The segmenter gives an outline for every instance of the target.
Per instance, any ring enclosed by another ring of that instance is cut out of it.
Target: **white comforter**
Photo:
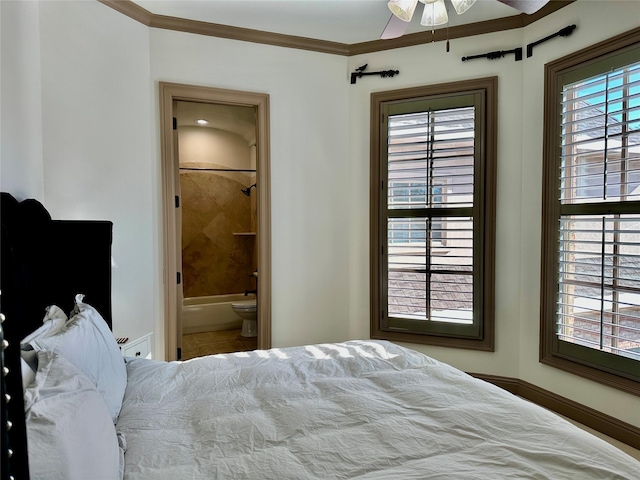
[[[504,479],[508,478],[579,479],[640,478],[640,463],[603,441],[579,429],[555,415],[447,365],[413,351],[386,342],[356,341],[339,344],[330,344],[213,356],[172,363],[134,359],[127,364],[128,383],[117,427],[127,440],[125,480],[186,479],[327,479],[336,478],[385,479]]]

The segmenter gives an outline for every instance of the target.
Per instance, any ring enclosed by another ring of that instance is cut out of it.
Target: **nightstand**
[[[151,359],[152,358],[151,345],[151,332],[136,339],[130,340],[123,344],[119,345],[121,352],[124,357],[135,357]]]

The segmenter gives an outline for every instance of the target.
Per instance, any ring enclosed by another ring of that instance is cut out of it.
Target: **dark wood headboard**
[[[67,313],[73,308],[75,294],[85,293],[85,301],[97,309],[111,328],[112,322],[111,299],[111,251],[113,223],[109,221],[54,220],[39,201],[31,199],[19,202],[9,193],[0,193],[0,218],[2,226],[1,247],[0,308],[6,320],[1,324],[7,344],[3,345],[3,365],[8,371],[3,370],[2,387],[2,478],[28,478],[27,444],[20,362],[20,340],[41,325],[47,305],[57,305]],[[7,428],[6,420],[12,423],[11,429]],[[11,398],[7,404],[6,392]]]

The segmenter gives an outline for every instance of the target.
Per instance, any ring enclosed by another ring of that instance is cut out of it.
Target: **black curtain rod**
[[[358,78],[365,76],[378,75],[383,78],[392,77],[399,74],[399,70],[386,70],[374,72],[364,72],[368,65],[366,64],[362,66],[355,69],[355,71],[351,73],[351,79],[350,83],[355,84]]]
[[[542,43],[559,36],[565,37],[571,35],[576,28],[575,24],[568,26],[563,28],[557,32],[539,40],[526,45],[527,53],[527,58],[531,57],[533,53],[533,47],[534,47]]]
[[[486,58],[490,60],[501,58],[508,54],[515,53],[515,61],[519,61],[522,60],[522,47],[518,47],[510,50],[504,50],[489,52],[488,53],[469,56],[462,57],[461,61],[466,61],[479,58]]]
[[[515,61],[519,61],[523,59],[523,47],[518,47],[510,50],[504,50],[494,51],[483,54],[474,55],[462,57],[461,61],[466,61],[479,58],[486,58],[490,60],[501,58],[508,54],[515,53]],[[557,32],[535,42],[530,43],[526,46],[527,58],[532,57],[533,47],[534,47],[542,43],[559,36],[566,37],[570,35],[576,29],[576,25],[574,24],[563,28]],[[352,79],[352,84],[353,83],[353,76]]]

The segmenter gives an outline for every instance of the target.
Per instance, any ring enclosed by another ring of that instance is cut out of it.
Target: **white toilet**
[[[257,337],[257,300],[255,299],[242,301],[232,302],[231,306],[234,312],[243,319],[243,323],[242,327],[241,336],[246,337]]]

